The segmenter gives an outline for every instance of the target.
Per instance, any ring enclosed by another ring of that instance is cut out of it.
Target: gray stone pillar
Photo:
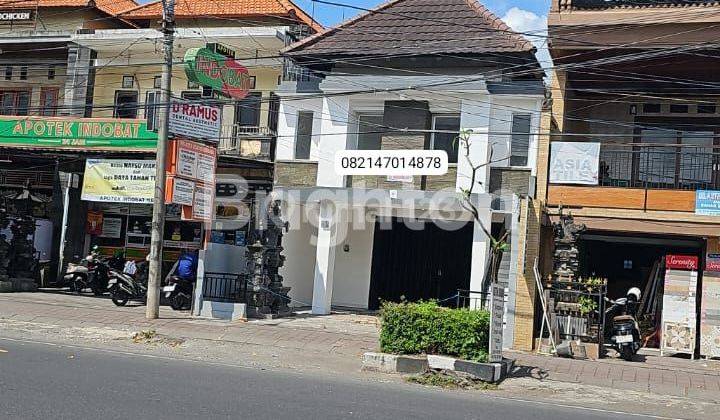
[[[92,68],[92,62],[95,56],[95,52],[88,48],[76,44],[68,43],[67,72],[62,100],[63,108],[60,110],[59,115],[67,116],[86,117],[91,116],[92,112],[93,87],[94,83],[94,71]]]

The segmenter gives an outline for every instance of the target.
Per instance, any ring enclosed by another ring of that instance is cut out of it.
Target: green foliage
[[[474,311],[463,309],[450,309],[441,307],[433,301],[414,303],[396,303],[384,302],[381,311],[381,324],[380,345],[383,352],[398,354],[438,354],[458,357],[463,359],[481,362],[486,361],[488,349],[490,315],[488,311]]]
[[[596,301],[592,298],[586,296],[582,296],[578,298],[578,302],[580,305],[580,312],[584,315],[596,310],[598,306]]]

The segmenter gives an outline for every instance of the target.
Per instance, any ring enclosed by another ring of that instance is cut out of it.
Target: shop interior
[[[658,330],[662,319],[663,287],[665,276],[665,255],[678,255],[697,256],[701,262],[704,248],[704,240],[687,237],[659,236],[649,235],[636,236],[598,231],[589,231],[581,235],[579,243],[580,271],[582,278],[600,278],[607,279],[607,298],[612,299],[623,298],[631,287],[638,287],[642,292],[639,321],[642,335],[646,339],[643,348],[658,348],[660,344]]]

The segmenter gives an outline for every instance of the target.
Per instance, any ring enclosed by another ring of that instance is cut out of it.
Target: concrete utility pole
[[[174,34],[175,16],[174,9],[176,0],[162,0],[163,8],[163,19],[162,24],[164,57],[165,61],[161,78],[161,85],[160,106],[158,110],[158,137],[156,159],[156,175],[152,225],[147,298],[146,319],[157,319],[159,315],[159,306],[162,271],[162,257],[165,215],[165,182],[166,154],[168,138],[168,116],[170,108]]]

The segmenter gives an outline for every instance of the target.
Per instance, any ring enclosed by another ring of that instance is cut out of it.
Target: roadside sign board
[[[172,135],[194,139],[204,140],[215,143],[219,141],[221,134],[221,117],[222,113],[221,108],[202,104],[192,103],[187,101],[173,100],[171,104],[170,111],[168,117],[169,131]]]
[[[156,172],[156,160],[91,159],[87,159],[85,168],[81,199],[87,201],[123,203],[153,203]]]
[[[185,73],[189,80],[203,86],[209,87],[225,96],[237,99],[242,99],[247,95],[253,83],[252,79],[247,68],[235,60],[213,51],[209,48],[190,48],[186,53],[184,57],[185,65]]]
[[[696,200],[695,213],[699,215],[714,216],[720,216],[720,191],[704,190],[696,190]]]
[[[182,206],[181,215],[183,220],[202,221],[211,221],[214,213],[215,183],[215,176],[217,153],[216,148],[185,139],[175,139],[170,142],[167,165],[166,198],[166,203],[174,203]]]

